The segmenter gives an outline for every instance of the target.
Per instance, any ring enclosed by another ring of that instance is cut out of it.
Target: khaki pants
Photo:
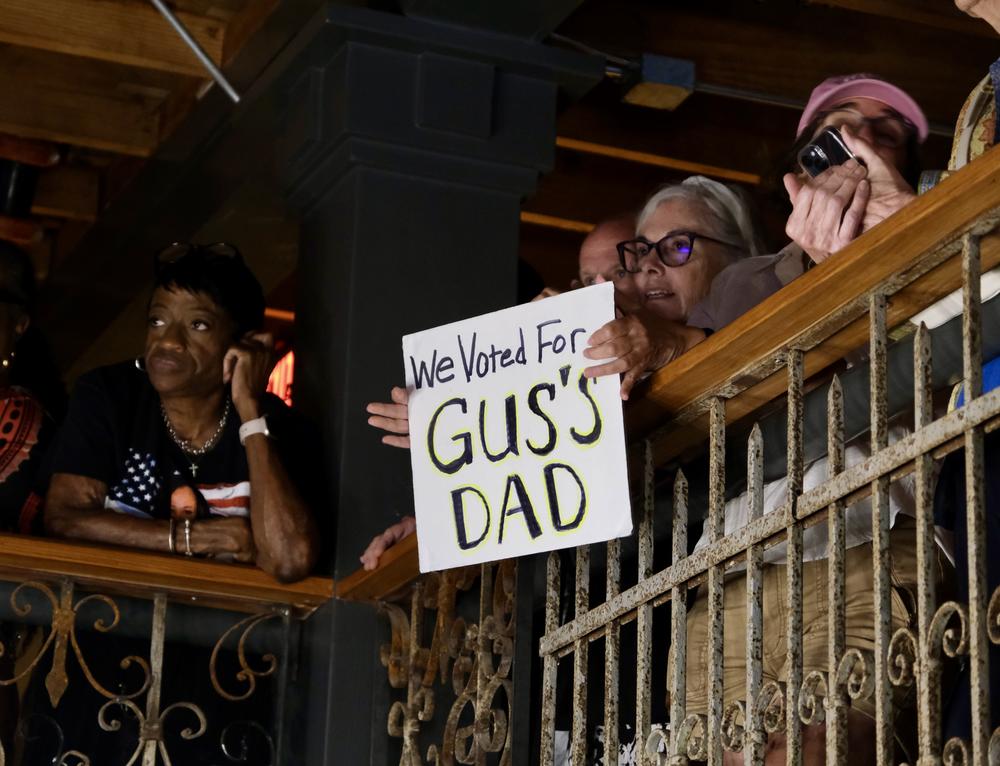
[[[875,645],[874,613],[875,609],[871,542],[847,550],[845,557],[845,608],[846,648],[873,652]],[[763,682],[787,682],[787,632],[789,620],[787,584],[787,568],[783,565],[765,565],[763,569]],[[728,578],[724,586],[723,690],[724,706],[746,697],[746,653],[747,601],[745,572]],[[810,671],[828,671],[828,617],[830,605],[827,589],[829,563],[825,559],[804,563],[803,568],[803,679]],[[913,624],[917,576],[915,521],[910,517],[898,515],[890,536],[891,612],[890,638],[895,630]],[[707,598],[701,597],[689,608],[687,626],[687,712],[705,714],[708,706],[709,635]],[[893,710],[899,735],[916,728],[906,723],[907,713],[912,714],[915,686],[893,688]],[[852,701],[852,708],[875,718],[874,699]],[[943,557],[937,556],[936,571],[943,577]],[[668,672],[672,671],[674,659],[672,647],[668,660]]]

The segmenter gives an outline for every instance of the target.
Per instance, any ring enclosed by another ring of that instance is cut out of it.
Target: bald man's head
[[[635,234],[635,216],[624,216],[600,222],[587,236],[580,247],[578,262],[580,283],[585,286],[602,281],[610,281],[615,283],[617,302],[624,311],[633,310],[642,303],[632,275],[622,268],[617,250],[617,243],[634,238]]]

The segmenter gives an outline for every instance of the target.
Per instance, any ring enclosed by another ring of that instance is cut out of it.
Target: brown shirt
[[[722,328],[757,305],[805,272],[811,262],[798,245],[791,243],[776,254],[745,258],[727,267],[715,277],[707,295],[692,311],[687,321],[687,325],[714,332]]]

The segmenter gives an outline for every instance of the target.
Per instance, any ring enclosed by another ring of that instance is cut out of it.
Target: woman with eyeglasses
[[[587,358],[614,360],[586,369],[587,377],[621,373],[621,398],[627,399],[635,383],[650,371],[660,368],[704,339],[705,331],[687,323],[693,309],[707,294],[715,277],[734,262],[759,254],[759,244],[751,216],[743,199],[728,186],[701,176],[695,176],[659,190],[647,201],[638,217],[636,238],[619,243],[618,250],[622,267],[633,276],[643,306],[609,323],[594,333],[584,354]]]
[[[234,246],[220,243],[212,246],[174,245],[160,254],[155,263],[154,286],[149,303],[144,355],[135,361],[98,369],[80,378],[54,450],[52,476],[45,509],[45,529],[56,536],[125,545],[174,554],[252,562],[282,582],[294,581],[310,573],[320,547],[315,523],[302,494],[314,477],[294,473],[309,463],[302,425],[278,398],[264,392],[273,360],[271,336],[260,332],[265,312],[262,289]]]

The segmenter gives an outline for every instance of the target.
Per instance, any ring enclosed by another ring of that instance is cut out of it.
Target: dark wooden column
[[[489,32],[351,8],[332,7],[300,37],[294,73],[279,83],[279,171],[289,202],[302,214],[298,277],[296,401],[320,421],[326,438],[325,465],[335,529],[335,577],[357,569],[358,557],[372,535],[412,509],[408,454],[385,447],[366,422],[365,402],[386,398],[391,385],[404,381],[400,338],[407,333],[511,305],[515,300],[520,203],[553,160],[557,100],[561,87],[573,96],[590,87],[603,74],[600,61]],[[308,752],[302,762],[313,764],[384,763],[394,748],[385,735],[385,675],[378,661],[378,647],[387,635],[372,607],[337,604],[309,630],[306,664],[310,677]]]

